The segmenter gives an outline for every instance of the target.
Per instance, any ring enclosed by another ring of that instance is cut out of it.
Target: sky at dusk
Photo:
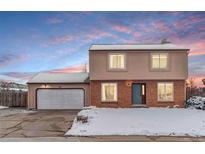
[[[199,85],[202,78],[205,77],[205,12],[0,12],[0,74],[26,79],[35,73],[47,71],[50,72],[77,72],[83,70],[84,64],[88,62],[88,50],[91,44],[119,44],[158,43],[164,38],[166,38],[173,43],[182,45],[191,49],[189,56],[189,76],[194,77]]]

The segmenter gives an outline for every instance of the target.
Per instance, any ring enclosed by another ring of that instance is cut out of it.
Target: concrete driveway
[[[75,117],[79,111],[75,110],[71,111],[65,110],[59,110],[51,111],[45,110],[43,111],[39,111],[32,113],[19,113],[11,115],[4,116],[0,116],[0,138],[19,138],[40,137],[63,137],[65,132],[70,128]]]

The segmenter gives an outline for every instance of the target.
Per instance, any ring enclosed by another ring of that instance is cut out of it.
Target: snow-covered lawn
[[[159,135],[182,136],[205,136],[205,111],[201,110],[192,109],[162,108],[134,108],[126,109],[96,108],[92,108],[90,109],[85,109],[81,111],[77,115],[88,116],[88,123],[83,123],[76,120],[75,118],[72,128],[64,135],[82,136],[103,135]]]
[[[5,106],[0,106],[0,110],[3,109],[9,108]]]

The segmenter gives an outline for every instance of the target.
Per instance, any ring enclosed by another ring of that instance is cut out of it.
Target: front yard
[[[89,109],[84,109],[77,115],[81,116],[88,117],[87,123],[83,123],[75,119],[72,128],[64,135],[79,136],[84,136],[107,135],[140,135],[157,136],[161,135],[168,136],[205,136],[205,111],[201,110],[191,109],[182,109],[172,108],[174,109],[166,108],[140,108],[122,109],[100,108],[102,109],[96,108]]]
[[[36,112],[34,111],[30,111],[23,108],[11,108],[4,106],[0,106],[0,117],[6,116],[13,115],[21,113],[26,113],[24,114]]]
[[[0,141],[205,141],[205,112],[203,110],[189,109],[166,109],[162,108],[134,109],[101,109],[97,108],[85,109],[79,112],[79,115],[88,116],[88,123],[83,123],[75,120],[73,126],[72,123],[77,114],[78,111],[63,110],[63,111],[56,110],[52,111],[47,110],[43,111],[29,111],[24,109],[12,108],[2,108],[0,111]],[[74,137],[64,136],[64,135],[71,126],[73,127],[66,135],[74,135]],[[192,136],[198,136],[200,135],[204,137],[189,137]],[[89,137],[82,137],[84,136],[91,136]]]

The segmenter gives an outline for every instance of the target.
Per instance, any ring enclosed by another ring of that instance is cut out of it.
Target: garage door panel
[[[84,104],[84,90],[82,89],[39,89],[37,92],[37,99],[38,109],[79,109],[83,108]]]

